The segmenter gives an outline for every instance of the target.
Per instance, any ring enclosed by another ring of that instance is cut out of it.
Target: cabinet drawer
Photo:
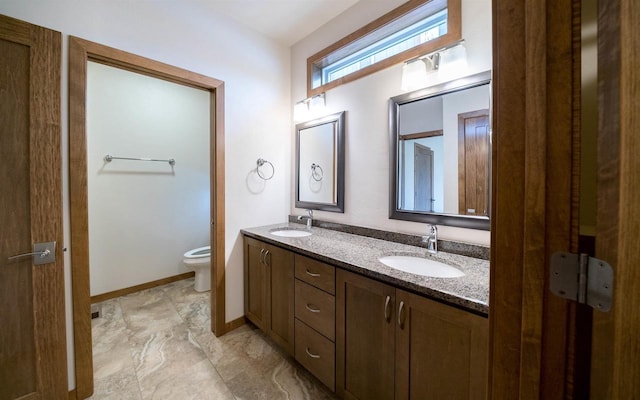
[[[295,317],[302,321],[328,338],[333,341],[335,340],[335,297],[308,284],[296,279],[295,282]]]
[[[295,276],[299,279],[332,294],[335,294],[335,267],[307,257],[296,254],[295,257]]]
[[[295,319],[295,359],[314,375],[323,383],[333,391],[335,390],[335,344],[299,320]]]

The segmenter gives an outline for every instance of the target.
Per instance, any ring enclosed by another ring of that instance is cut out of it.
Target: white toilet
[[[209,291],[211,287],[210,284],[210,246],[206,246],[187,251],[184,255],[183,264],[184,262],[186,268],[195,271],[195,280],[194,289],[199,292]]]

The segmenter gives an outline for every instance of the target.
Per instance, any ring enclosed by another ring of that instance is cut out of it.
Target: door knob
[[[33,252],[20,254],[9,257],[8,256],[8,260],[13,260],[26,257],[33,257],[33,264],[38,265],[44,264],[51,263],[55,262],[55,252],[56,242],[55,242],[36,243],[33,247]]]

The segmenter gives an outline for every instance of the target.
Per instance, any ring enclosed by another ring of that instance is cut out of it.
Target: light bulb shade
[[[294,107],[293,117],[294,121],[303,121],[308,119],[309,117],[309,110],[308,103],[305,101],[300,101],[295,104]]]
[[[426,86],[428,82],[427,70],[426,65],[424,61],[420,59],[414,61],[405,63],[403,66],[402,75],[402,81],[401,90],[414,90]]]
[[[322,94],[316,95],[311,98],[309,102],[309,109],[313,112],[315,113],[324,111],[326,102],[325,101],[325,95],[323,92]]]
[[[468,74],[468,66],[466,50],[463,44],[459,44],[442,52],[440,58],[439,75],[441,78],[452,79],[458,77],[463,76]]]

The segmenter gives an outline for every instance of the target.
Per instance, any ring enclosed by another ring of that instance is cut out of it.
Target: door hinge
[[[613,270],[607,262],[591,257],[586,254],[578,254],[566,252],[556,252],[551,256],[550,273],[550,290],[558,296],[585,304],[604,312],[611,310],[613,295]]]

